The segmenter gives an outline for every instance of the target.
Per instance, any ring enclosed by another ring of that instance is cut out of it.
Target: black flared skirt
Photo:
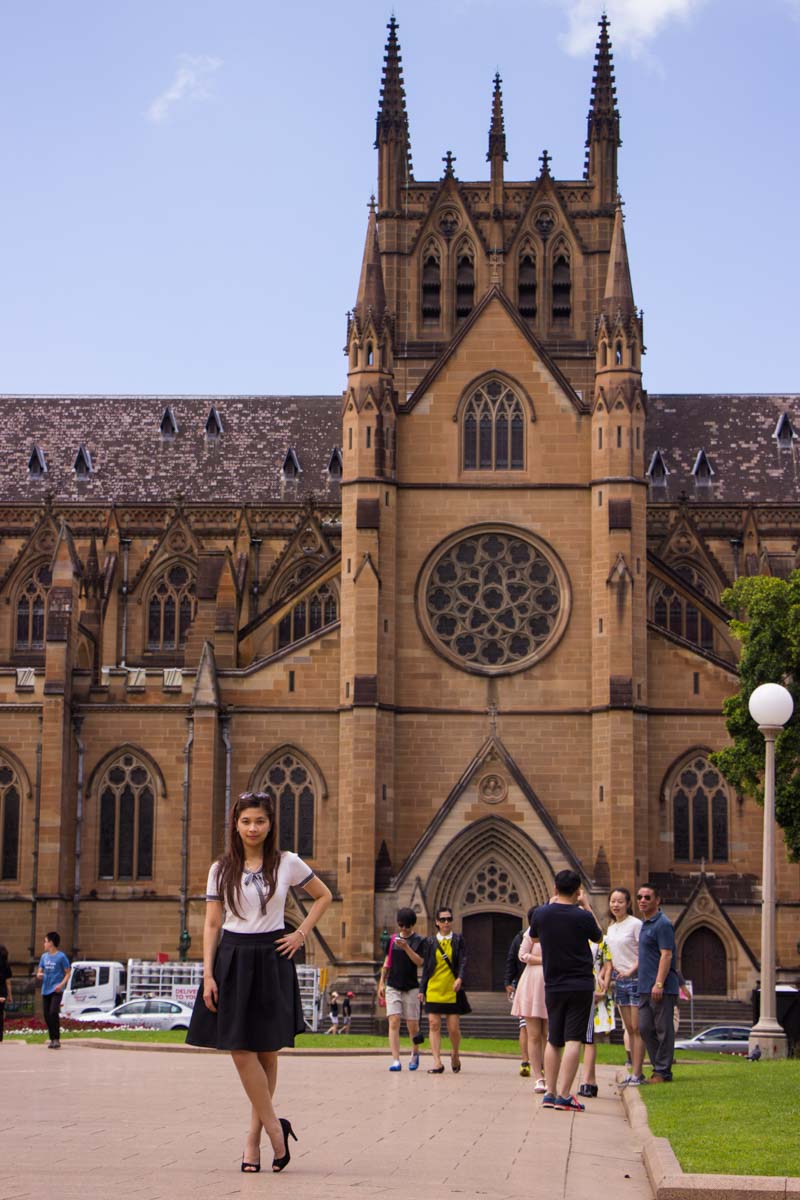
[[[242,1050],[258,1052],[274,1051],[294,1045],[295,1036],[304,1031],[305,1026],[296,971],[292,960],[277,953],[275,942],[285,933],[281,930],[267,933],[245,934],[223,931],[214,964],[214,975],[219,994],[216,1014],[204,1005],[202,985],[197,996],[186,1040],[188,1044],[227,1051]]]

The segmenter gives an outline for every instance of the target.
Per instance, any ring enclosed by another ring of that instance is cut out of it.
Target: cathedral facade
[[[339,977],[370,976],[397,906],[412,904],[425,931],[438,904],[450,903],[471,947],[473,991],[497,989],[506,947],[530,905],[548,899],[557,870],[574,867],[601,918],[611,886],[656,881],[676,930],[682,970],[702,995],[745,998],[759,975],[762,808],[730,788],[708,758],[727,739],[720,705],[738,687],[737,654],[720,594],[739,574],[788,574],[797,564],[800,516],[797,486],[800,397],[647,394],[642,386],[643,322],[634,297],[616,169],[620,133],[608,23],[603,17],[596,52],[582,180],[554,180],[546,151],[535,181],[508,182],[501,79],[494,79],[485,181],[460,181],[449,153],[440,180],[415,179],[397,25],[390,21],[376,129],[378,192],[369,214],[359,290],[347,324],[345,392],[319,397],[0,397],[0,926],[14,962],[29,962],[47,929],[60,928],[66,951],[97,959],[174,955],[183,929],[199,955],[208,864],[221,847],[231,799],[244,790],[270,790],[276,800],[281,845],[307,858],[336,897],[306,955]],[[793,978],[800,965],[800,869],[778,854],[778,977]],[[302,920],[303,894],[287,910],[291,922]]]

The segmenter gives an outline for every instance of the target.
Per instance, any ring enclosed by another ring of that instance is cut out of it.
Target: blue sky
[[[334,393],[345,385],[345,314],[355,297],[369,196],[375,185],[374,127],[387,22],[392,10],[368,0],[285,4],[266,0],[30,0],[5,6],[0,71],[0,172],[0,391],[31,393]],[[620,175],[636,299],[645,311],[645,383],[652,392],[799,391],[795,325],[800,177],[797,143],[800,0],[608,0],[622,123]],[[563,0],[397,0],[416,178],[439,178],[443,152],[453,149],[459,178],[483,179],[493,72],[502,72],[509,152],[506,179],[534,178],[545,146],[556,178],[580,178],[599,4]]]

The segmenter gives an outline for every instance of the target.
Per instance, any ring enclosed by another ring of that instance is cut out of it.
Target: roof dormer
[[[47,466],[44,453],[38,445],[34,443],[32,447],[28,462],[28,470],[30,478],[40,478],[47,474]]]
[[[297,479],[302,471],[298,458],[293,447],[289,447],[283,463],[282,470],[283,478],[288,480]]]
[[[220,438],[224,431],[224,428],[216,406],[212,405],[204,429],[206,437],[210,442],[215,441]]]
[[[78,480],[85,480],[91,477],[93,470],[91,455],[85,444],[81,444],[76,455],[73,465],[73,471]]]

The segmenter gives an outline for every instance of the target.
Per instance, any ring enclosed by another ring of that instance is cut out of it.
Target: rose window
[[[526,667],[549,652],[563,632],[568,615],[569,588],[565,571],[554,555],[532,536],[520,530],[505,528],[482,528],[466,536],[460,535],[427,563],[420,582],[419,605],[425,630],[438,651],[465,669],[487,674],[506,673]]]

